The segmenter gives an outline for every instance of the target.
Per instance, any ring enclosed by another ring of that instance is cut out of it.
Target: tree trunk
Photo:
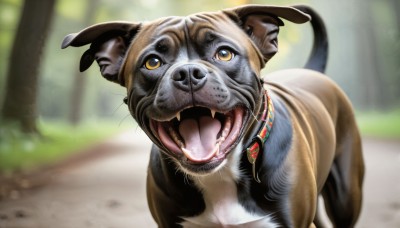
[[[395,17],[396,15],[396,21],[398,30],[399,30],[400,22],[400,15],[397,13],[395,12],[399,12],[400,8],[400,2],[397,0],[391,0],[391,5],[393,8],[392,7]]]
[[[41,0],[39,1],[25,0],[19,24],[13,45],[11,53],[7,76],[7,83],[5,89],[5,96],[1,114],[2,121],[11,121],[19,124],[23,132],[28,133],[37,133],[36,121],[37,115],[37,87],[39,75],[40,59],[43,47],[46,40],[54,9],[55,0]]]
[[[70,101],[70,108],[68,118],[69,122],[73,125],[77,125],[81,122],[82,116],[82,110],[84,98],[84,93],[87,82],[87,79],[84,74],[76,70],[76,74],[75,72],[74,77],[71,94]],[[88,1],[84,21],[84,26],[88,26],[92,24],[94,20],[98,4],[99,3],[95,0]],[[74,69],[79,69],[79,67],[75,67]]]
[[[384,76],[380,67],[379,61],[377,53],[379,53],[378,47],[378,43],[375,30],[371,7],[372,1],[365,1],[359,0],[359,17],[358,30],[356,35],[358,48],[358,56],[359,72],[361,76],[361,86],[363,94],[362,95],[363,98],[362,103],[364,108],[371,109],[385,108],[385,100],[386,94]]]
[[[394,60],[393,62],[392,60],[393,66],[393,73],[392,80],[391,82],[397,87],[393,90],[392,95],[392,105],[397,106],[399,105],[398,99],[400,96],[400,90],[397,85],[400,85],[400,66],[398,65],[398,61],[400,58],[400,14],[397,12],[400,12],[400,1],[398,0],[391,0],[391,4],[390,4],[392,11],[395,16],[396,21],[394,28],[398,28],[395,31],[395,35],[394,42],[390,45],[393,45],[393,50],[392,48],[393,55],[391,55]]]

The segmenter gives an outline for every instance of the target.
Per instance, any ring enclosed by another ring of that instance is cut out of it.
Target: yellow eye
[[[151,57],[147,59],[144,65],[146,69],[150,70],[154,70],[160,67],[161,65],[161,60],[159,58],[155,57]]]
[[[216,54],[216,56],[215,54],[216,59],[223,61],[229,61],[233,59],[234,55],[235,54],[230,51],[231,50],[225,49],[220,49]]]

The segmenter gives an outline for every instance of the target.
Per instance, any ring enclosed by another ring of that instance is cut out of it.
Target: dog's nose
[[[171,75],[174,85],[180,89],[186,91],[191,91],[189,90],[195,91],[200,89],[205,83],[207,79],[207,71],[201,67],[194,65],[184,65],[182,66],[177,68]]]

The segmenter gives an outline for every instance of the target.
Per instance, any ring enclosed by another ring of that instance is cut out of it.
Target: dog
[[[323,227],[317,212],[318,196],[323,196],[326,211],[334,227],[353,227],[359,216],[361,208],[364,167],[360,136],[356,123],[351,103],[342,90],[324,74],[328,51],[327,33],[321,17],[309,6],[300,5],[292,6],[244,5],[216,12],[194,14],[186,17],[167,17],[148,22],[133,23],[120,21],[97,24],[76,33],[67,35],[62,42],[62,49],[71,46],[78,47],[91,44],[80,60],[80,71],[86,71],[96,59],[104,78],[126,87],[127,95],[125,101],[133,118],[154,143],[151,150],[147,180],[147,192],[148,204],[152,215],[159,227]],[[298,24],[310,21],[314,32],[314,46],[310,57],[304,69],[291,69],[276,71],[262,78],[260,71],[278,50],[278,32],[284,24],[282,19]]]

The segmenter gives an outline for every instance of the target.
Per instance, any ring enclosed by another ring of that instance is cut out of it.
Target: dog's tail
[[[308,6],[304,5],[296,5],[292,7],[310,15],[311,17],[311,23],[313,30],[314,35],[314,39],[312,51],[310,56],[304,68],[315,70],[324,73],[326,67],[328,56],[328,38],[326,28],[324,23],[322,19],[313,9]]]

